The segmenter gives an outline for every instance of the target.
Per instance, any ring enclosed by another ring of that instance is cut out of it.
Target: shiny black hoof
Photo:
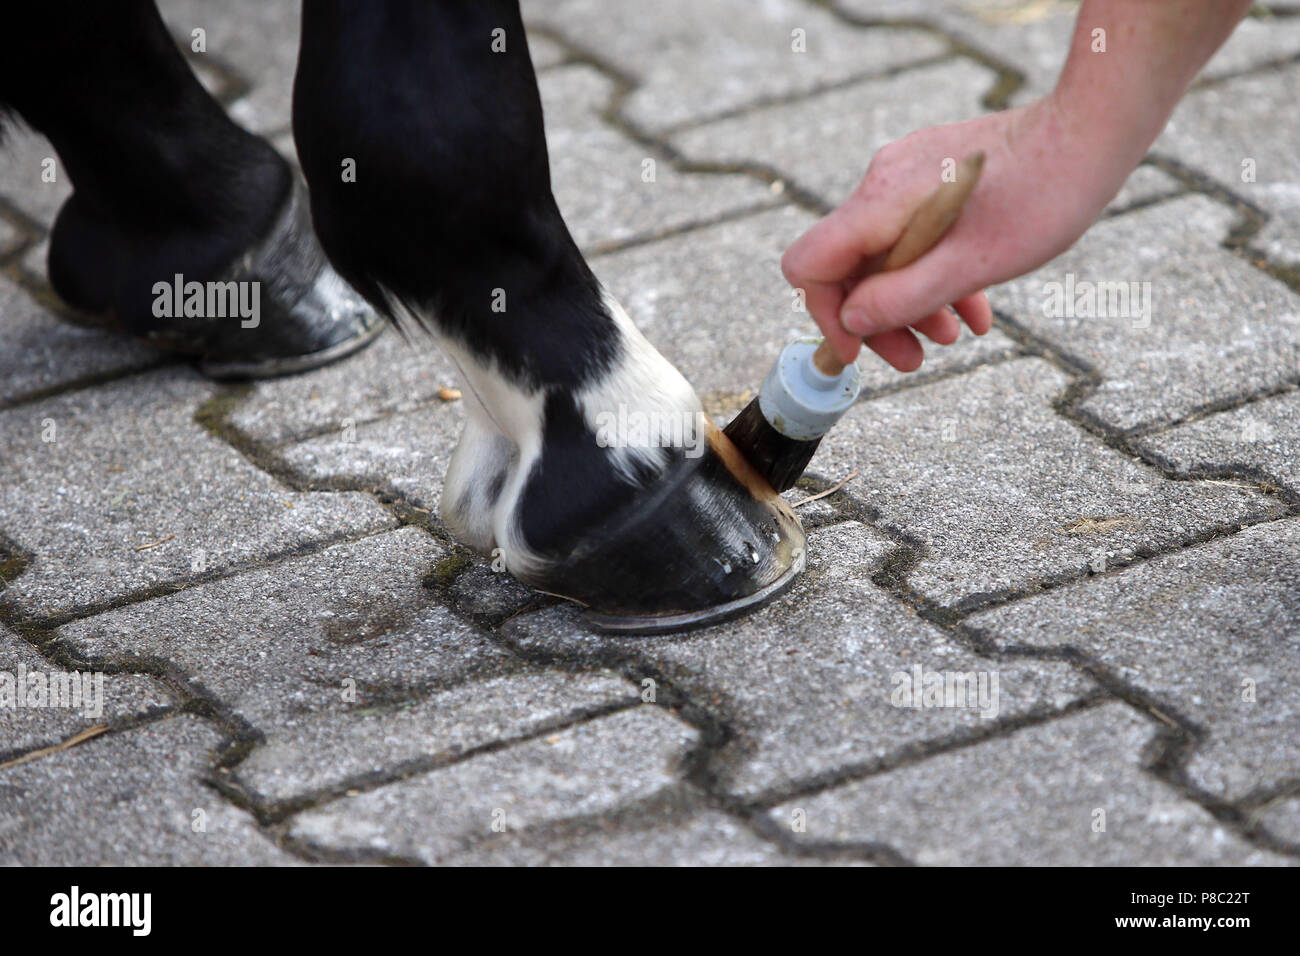
[[[172,353],[195,359],[204,373],[218,379],[252,379],[300,372],[333,362],[366,347],[383,329],[385,320],[330,267],[313,229],[305,185],[296,180],[264,237],[233,259],[211,269],[202,265],[217,243],[213,235],[197,240],[184,234],[159,236],[127,233],[74,194],[62,208],[51,236],[49,276],[56,293],[76,311],[67,317],[81,325],[106,329]],[[187,274],[186,268],[198,269],[202,275]]]
[[[199,338],[201,372],[220,380],[265,378],[310,370],[349,356],[373,342],[384,328],[384,319],[330,266],[313,230],[307,197],[302,183],[296,183],[289,200],[268,238],[234,263],[224,281],[259,282],[261,313],[256,327],[244,328],[245,322],[219,319]]]
[[[619,634],[660,634],[692,629],[747,614],[784,593],[805,566],[806,540],[802,526],[790,507],[744,459],[725,436],[709,422],[709,442],[699,457],[676,457],[663,477],[609,519],[590,529],[561,565],[551,567],[531,585],[586,604],[585,620],[598,631]]]

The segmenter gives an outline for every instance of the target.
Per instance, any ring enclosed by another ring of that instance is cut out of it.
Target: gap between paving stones
[[[1026,77],[1022,71],[983,49],[949,33],[939,24],[924,17],[902,17],[886,18],[866,17],[844,9],[834,0],[804,0],[812,6],[823,9],[839,20],[856,28],[869,29],[905,29],[924,30],[944,39],[949,45],[954,55],[965,57],[995,73],[996,81],[980,102],[991,112],[1007,108],[1014,96],[1026,84]]]
[[[41,239],[32,233],[40,228],[20,213],[13,214],[21,216],[28,226],[18,226],[24,237],[10,254],[0,258],[0,277],[8,280],[54,318],[59,321],[76,326],[86,326],[85,319],[67,307],[45,282],[35,280],[22,266],[23,259]],[[51,386],[36,389],[12,398],[0,399],[0,411],[36,403],[56,396],[106,384],[134,375],[157,370],[180,362],[175,357],[159,352],[157,359],[117,370],[89,374]],[[0,217],[5,216],[10,209],[0,196]]]
[[[666,149],[655,137],[646,135],[640,131],[622,122],[621,118],[617,115],[623,99],[635,88],[635,84],[629,82],[626,77],[620,76],[618,72],[607,65],[602,63],[597,59],[579,51],[575,57],[575,61],[586,62],[595,67],[614,79],[616,83],[616,91],[606,112],[605,118],[636,140],[655,147],[666,155],[684,172],[750,172],[769,182],[773,182],[783,178],[776,174],[763,171],[748,169],[714,168],[704,165],[700,168],[696,168],[697,164],[683,161],[680,156],[674,156],[671,150]],[[1001,94],[1003,101],[1011,95],[1020,82],[1018,72],[992,61],[992,59],[985,56],[981,53],[977,53],[972,57],[984,65],[989,66],[997,72],[1002,81],[1001,85],[1011,82],[1015,82]],[[885,27],[894,26],[921,27],[942,34],[941,30],[936,29],[933,25],[923,22],[913,23],[909,21],[888,22],[876,21],[858,22],[856,18],[849,17],[837,9],[834,3],[828,2],[819,2],[818,5],[826,7],[843,19],[847,20],[857,26],[881,26]],[[680,714],[686,721],[704,731],[711,727],[718,727],[716,719],[707,709],[697,707],[689,701],[683,699],[681,703],[690,710],[695,712],[696,719],[692,719],[685,713]],[[1193,187],[1221,201],[1228,197],[1232,200],[1231,204],[1235,206],[1239,204],[1257,215],[1251,217],[1253,221],[1253,229],[1250,234],[1252,235],[1262,227],[1263,220],[1249,204],[1232,195],[1226,190],[1222,190],[1223,195],[1216,195],[1207,189],[1205,182],[1199,182]],[[265,470],[277,477],[282,477],[274,467],[268,467],[268,460],[262,460],[249,454],[245,449],[235,442],[231,441],[231,435],[210,429],[214,434],[243,454],[256,466]],[[1043,343],[1034,343],[1037,347],[1033,351],[1044,356],[1065,368],[1073,375],[1078,375],[1080,370],[1072,366],[1072,363],[1061,361],[1062,357],[1055,355],[1054,350],[1050,348],[1043,349]],[[889,848],[872,845],[859,848],[862,853],[867,856],[883,855],[889,858],[888,862],[904,862],[901,856],[895,853]],[[1153,705],[1139,694],[1128,689],[1127,696],[1120,694],[1131,705],[1153,713],[1160,713],[1152,709]],[[820,855],[819,850],[823,850],[843,856],[844,846],[831,846],[823,848],[810,847],[806,844],[802,844],[798,847],[794,848],[794,852],[799,852],[805,855]],[[640,237],[618,243],[617,247],[650,241],[655,238],[663,238],[656,236],[645,238]],[[369,492],[375,495],[386,508],[390,504],[373,489],[350,487],[346,489],[336,489],[340,490],[360,490]],[[906,560],[905,548],[901,548],[890,558],[898,557],[897,566],[902,566]],[[550,38],[569,49],[573,49],[573,45],[564,38],[553,34]],[[955,52],[962,55],[972,56],[972,53],[961,49],[962,45],[957,43],[945,35],[946,39],[954,44]],[[704,226],[711,223],[700,223],[688,227],[672,230],[671,234],[675,234]],[[707,751],[709,744],[709,734],[705,731],[702,735],[702,744],[700,751]],[[957,622],[953,622],[953,626],[941,621],[935,623],[943,624],[950,630],[955,632],[961,630],[961,625]],[[741,218],[749,213],[746,210],[729,214],[726,218],[730,219]],[[1083,424],[1068,414],[1068,408],[1058,407],[1058,411],[1078,424]],[[831,506],[841,513],[849,513],[842,504],[832,502]],[[71,391],[79,387],[85,387],[85,384],[77,385],[70,386],[65,386],[55,391]],[[883,568],[878,574],[884,581],[888,581],[889,568]],[[149,670],[129,671],[123,670],[114,672],[125,673],[144,673],[159,676]],[[337,490],[331,488],[326,488],[313,485],[309,488],[305,485],[301,490]],[[572,662],[558,660],[551,663],[554,664],[559,663],[565,665],[566,669],[572,669]],[[230,576],[248,569],[233,569],[220,577]],[[866,523],[890,534],[889,529],[882,528],[869,519]],[[212,713],[200,715],[220,722],[220,717]],[[809,205],[817,211],[826,211],[815,201]],[[1191,732],[1188,727],[1175,724],[1178,730],[1187,733]],[[259,563],[256,567],[276,563],[276,559]],[[425,524],[419,521],[412,522],[399,516],[400,523],[414,523]],[[708,717],[704,722],[704,726],[700,726],[695,721],[703,717]],[[800,196],[792,193],[790,198],[799,204]],[[646,668],[638,665],[637,670],[639,674],[644,675]],[[892,587],[887,587],[895,596],[905,600],[902,595],[894,592]],[[331,541],[317,547],[326,547],[339,543]],[[281,464],[287,474],[293,475],[292,470]],[[1116,683],[1111,685],[1113,692],[1121,687]],[[1133,454],[1131,449],[1120,447],[1127,454]],[[1184,476],[1176,476],[1165,474],[1167,478],[1177,479]],[[554,32],[540,29],[536,32],[549,34]],[[914,68],[921,64],[914,64],[901,69]],[[792,99],[796,99],[804,97],[813,93],[806,93]],[[819,480],[814,476],[809,480],[815,484]],[[1087,388],[1088,382],[1075,383]],[[761,834],[769,839],[773,839],[772,834]],[[497,746],[507,746],[507,743],[498,742]],[[135,603],[131,600],[125,600],[120,603]],[[237,77],[232,71],[226,70],[228,74]],[[1178,175],[1177,171],[1173,169],[1166,170]],[[951,374],[961,374],[967,370],[962,370]],[[1109,439],[1115,436],[1103,435],[1102,437]],[[1222,410],[1217,408],[1204,413],[1208,414],[1212,411]],[[1254,396],[1244,401],[1256,400]],[[236,98],[243,93],[238,93],[232,97]],[[664,685],[671,689],[670,682]],[[200,421],[206,428],[208,423]],[[726,808],[733,812],[737,808]],[[1120,210],[1120,214],[1129,210]],[[302,481],[296,475],[295,480]],[[1185,180],[1187,176],[1178,177]],[[1196,801],[1205,805],[1200,799]],[[890,535],[896,539],[898,535]],[[1169,752],[1176,748],[1170,747]],[[314,547],[307,551],[318,549]],[[229,422],[222,422],[228,426]],[[832,496],[832,500],[839,495]],[[426,525],[426,529],[433,533]],[[924,755],[917,759],[924,759]],[[1234,808],[1225,808],[1225,811]],[[1264,67],[1258,69],[1265,69],[1269,66]],[[1214,191],[1219,191],[1217,186]],[[878,579],[877,584],[882,584]],[[182,705],[183,710],[187,705]],[[1135,456],[1141,460],[1141,456]],[[536,607],[530,607],[530,611]],[[1083,666],[1082,660],[1079,666]],[[988,94],[991,98],[993,93]],[[819,90],[811,92],[822,92]],[[97,383],[85,383],[89,384],[99,384]],[[861,76],[854,79],[861,79]],[[602,251],[612,251],[612,249]],[[196,702],[200,698],[195,698]],[[1008,78],[1017,78],[1013,80]],[[1210,535],[1214,537],[1219,535]]]
[[[1227,82],[1245,77],[1283,71],[1288,67],[1300,62],[1300,53],[1281,56],[1250,66],[1209,77],[1199,78],[1190,85],[1188,92],[1214,88]],[[1293,10],[1290,15],[1296,15]]]
[[[1156,150],[1148,154],[1146,161],[1183,183],[1189,192],[1201,194],[1232,209],[1241,218],[1221,243],[1222,247],[1243,259],[1250,265],[1283,283],[1300,295],[1300,268],[1277,263],[1266,254],[1250,245],[1270,219],[1270,214],[1217,180],[1171,156]],[[1300,63],[1300,53],[1292,61]],[[1240,75],[1253,75],[1256,71],[1249,71]]]
[[[1190,783],[1185,767],[1199,744],[1208,735],[1202,727],[1178,709],[1129,684],[1087,654],[1072,646],[1051,649],[1014,647],[996,650],[989,636],[965,622],[969,615],[1069,583],[1065,581],[1003,596],[960,611],[942,608],[910,589],[905,581],[913,566],[925,553],[924,546],[901,532],[869,521],[871,510],[847,493],[838,508],[852,518],[877,529],[899,544],[872,574],[872,582],[911,608],[923,619],[943,629],[953,640],[977,654],[994,661],[1022,659],[1059,660],[1086,674],[1100,686],[1101,694],[1072,706],[1090,706],[1109,698],[1120,699],[1165,729],[1156,740],[1159,752],[1147,768],[1151,773],[1255,846],[1300,858],[1300,847],[1281,842],[1257,824],[1254,809],[1278,795],[1270,792],[1249,795],[1235,802],[1226,801]],[[866,767],[833,776],[840,779],[812,783],[807,792],[823,790],[848,780],[883,773],[951,748],[941,741],[938,749],[895,763],[886,759],[879,767]],[[1226,535],[1210,532],[1182,545],[1153,551],[1103,573],[1118,574],[1142,560],[1191,548]],[[990,732],[979,735],[982,740],[1005,732],[1001,723]],[[1029,718],[1029,722],[1043,722],[1062,715],[1055,713],[1045,718]],[[1291,782],[1284,782],[1279,789],[1286,790]],[[774,799],[769,805],[776,805],[784,799]]]
[[[766,791],[749,800],[721,791],[711,768],[713,760],[734,737],[734,721],[718,697],[707,707],[697,703],[678,690],[681,672],[640,657],[635,639],[610,640],[593,649],[584,649],[575,656],[544,649],[522,647],[499,635],[497,639],[521,657],[539,665],[564,670],[578,663],[610,669],[637,684],[648,677],[656,682],[657,702],[700,732],[699,746],[689,753],[683,765],[683,780],[697,789],[713,807],[741,821],[762,838],[777,843],[784,851],[813,858],[858,859],[883,865],[904,865],[909,862],[892,847],[878,844],[822,845],[797,841],[772,823],[766,811],[795,794],[814,793],[866,775],[888,772],[945,751],[1009,734],[1022,727],[1047,722],[1111,698],[1104,690],[1058,710],[1030,712],[988,727],[965,730],[905,747],[881,759],[836,770],[793,785]],[[976,650],[982,656],[995,660],[1007,657]],[[895,551],[882,562],[887,565]],[[816,576],[816,571],[804,572]]]
[[[612,826],[647,827],[656,821],[663,822],[659,815],[675,808],[684,808],[699,802],[680,784],[649,796],[636,799],[612,809],[568,817],[513,831],[525,839],[538,839],[549,834],[559,837],[593,831],[606,830]],[[417,858],[391,854],[356,846],[345,848],[330,848],[314,845],[292,836],[287,821],[277,827],[284,834],[278,841],[282,847],[308,861],[332,864],[379,864],[420,867],[429,865]],[[476,838],[457,855],[461,856],[492,840],[495,835],[488,833]]]
[[[93,737],[88,738],[86,742],[131,731],[143,726],[186,713],[182,706],[171,705],[169,706],[150,708],[142,712],[110,720],[102,723],[107,729]],[[46,741],[34,744],[29,747],[0,750],[0,766],[46,750],[51,752],[44,756],[53,756],[62,750],[55,749],[86,732],[87,727],[55,742]],[[125,671],[117,671],[113,674],[126,674],[138,676],[137,672]],[[106,676],[110,673],[105,671]]]
[[[726,720],[674,690],[674,682],[669,674],[649,675],[646,666],[632,654],[610,646],[594,660],[636,682],[650,676],[668,692],[662,703],[701,732],[700,744],[687,760],[685,778],[716,802],[717,808],[744,822],[760,836],[770,840],[775,838],[761,811],[766,808],[734,802],[715,792],[707,770],[712,754],[730,738]],[[1159,704],[1128,686],[1082,655],[1065,659],[1132,706],[1165,722],[1172,734],[1157,767],[1167,775],[1161,777],[1255,844],[1283,852],[1293,852],[1251,826],[1249,814],[1234,805],[1224,804],[1188,785],[1181,769],[1198,737],[1199,729],[1189,722],[1165,716]],[[956,615],[931,606],[905,586],[906,573],[921,553],[920,544],[877,524],[878,515],[859,515],[865,523],[889,534],[901,546],[887,557],[885,564],[873,577],[873,581],[926,618],[948,630],[953,636],[983,656],[990,656],[987,642],[973,639],[960,620],[977,610],[1044,590],[1043,585],[959,611]],[[236,446],[256,467],[281,469],[291,481],[302,481],[284,462],[275,462],[273,453],[231,427],[227,417],[234,404],[248,394],[247,388],[232,401],[227,401],[216,416],[208,416],[204,423],[218,437]],[[1075,363],[1058,354],[1049,344],[1035,341],[1035,337],[1027,334],[1021,337],[1077,379],[1054,404],[1055,410],[1078,425],[1084,425],[1069,413],[1069,408],[1092,383]],[[1211,529],[1192,540],[1170,548],[1140,552],[1110,573],[1119,573],[1123,567],[1230,533],[1228,529]],[[570,672],[575,662],[563,656],[544,653],[521,653],[519,648],[509,648],[524,658]],[[889,847],[863,846],[851,851],[874,862],[898,863],[903,859]],[[840,500],[826,502],[837,513],[848,518],[856,510],[867,510],[847,492]],[[1103,439],[1126,454],[1143,462],[1119,437],[1103,433]],[[792,840],[788,849],[814,853],[831,852],[842,855],[845,851],[842,847],[794,847]],[[887,762],[866,769],[856,768],[857,776],[894,769]],[[983,739],[1016,729],[999,727],[979,735]],[[350,486],[343,490],[363,490],[375,495],[375,489]],[[843,781],[838,779],[815,786],[819,790]],[[494,627],[487,630],[497,643],[501,643]],[[937,747],[953,746],[952,740],[936,742]],[[417,775],[425,770],[413,767],[406,775]],[[922,753],[910,759],[919,760],[930,754]],[[1161,471],[1168,478],[1187,480]],[[234,792],[226,794],[231,799],[236,799]],[[294,813],[306,806],[290,809]]]
[[[117,609],[175,593],[197,585],[225,579],[245,572],[275,565],[292,558],[313,554],[337,545],[353,542],[396,530],[396,527],[386,527],[374,532],[340,533],[228,565],[216,571],[200,572],[128,592],[110,600],[84,605],[69,611],[43,617],[26,614],[3,597],[4,591],[0,589],[0,621],[17,631],[34,628],[51,629]],[[5,560],[5,565],[17,561],[24,571],[30,559],[29,555],[19,553]],[[7,577],[10,582],[19,576],[15,574]],[[398,525],[415,523],[408,521]]]
[[[278,448],[309,439],[290,439],[277,445],[270,445],[252,437],[233,424],[231,417],[236,408],[252,396],[254,386],[246,384],[226,387],[200,406],[193,420],[209,434],[232,448],[254,467],[267,473],[291,490],[299,492],[356,492],[368,494],[396,520],[398,527],[415,525],[458,554],[466,556],[472,553],[452,537],[437,515],[412,503],[404,494],[387,483],[357,478],[337,477],[324,480],[307,478],[286,461],[278,452]],[[391,413],[356,423],[361,425],[391,417]],[[417,408],[437,406],[438,399]],[[337,428],[324,428],[318,433],[327,434]],[[372,536],[364,533],[356,538]]]
[[[640,86],[639,81],[591,49],[551,29],[545,32],[572,52],[572,63],[584,64],[606,76],[612,84],[612,92],[605,106],[599,113],[600,119],[635,142],[667,159],[675,170],[689,174],[742,174],[752,176],[767,184],[774,192],[787,197],[797,205],[820,216],[830,211],[830,206],[776,170],[758,163],[718,163],[688,159],[667,140],[674,134],[720,117],[683,124],[660,133],[650,133],[625,115],[624,104]],[[739,115],[764,106],[795,102],[863,80],[885,78],[930,66],[961,55],[968,55],[978,63],[987,66],[982,57],[958,50],[963,45],[927,25],[919,25],[923,29],[938,34],[955,48],[951,53],[883,70],[866,72],[835,83],[821,85],[801,93],[767,98],[724,115]],[[743,215],[772,207],[763,206],[750,211],[744,210],[655,235],[649,235],[600,245],[598,255],[735,219]]]
[[[1178,708],[1130,684],[1075,645],[1067,644],[1053,649],[1013,645],[1004,647],[1001,654],[1008,659],[1029,659],[1065,661],[1085,673],[1100,685],[1108,696],[1122,701],[1158,724],[1159,732],[1152,742],[1158,749],[1144,769],[1186,799],[1202,807],[1221,823],[1255,846],[1278,853],[1300,858],[1300,844],[1290,844],[1275,837],[1259,824],[1254,811],[1279,796],[1300,789],[1300,780],[1287,780],[1273,787],[1251,793],[1234,801],[1225,800],[1197,786],[1190,781],[1186,768],[1195,751],[1208,736],[1208,731]],[[987,646],[989,639],[986,633],[962,621],[954,626],[953,633],[975,643]]]
[[[525,733],[500,738],[448,756],[425,756],[404,760],[386,768],[345,778],[334,785],[285,800],[268,799],[252,791],[236,777],[238,766],[257,745],[229,751],[217,761],[205,780],[234,804],[251,813],[262,826],[272,827],[283,823],[294,814],[352,796],[430,773],[485,754],[497,752],[521,743],[541,738],[607,716],[644,705],[637,702],[625,702],[587,708],[570,717],[549,722]],[[412,698],[421,701],[427,697],[426,693]],[[585,673],[596,668],[582,668]],[[466,676],[465,684],[473,680]],[[572,668],[565,673],[576,673]]]
[[[1094,572],[1068,572],[1041,578],[1017,589],[984,593],[963,599],[951,608],[942,607],[914,591],[906,582],[914,566],[927,552],[922,541],[882,522],[879,512],[856,497],[851,483],[823,501],[841,517],[861,522],[887,535],[899,545],[872,579],[929,622],[948,628],[976,612],[1038,594],[1084,578],[1096,576]],[[1216,478],[1175,471],[1139,449],[1137,439],[1119,433],[1074,412],[1077,404],[1100,379],[1095,373],[1082,373],[1068,357],[1058,354],[1052,345],[1015,326],[1007,325],[1007,332],[1027,344],[1027,353],[1046,358],[1074,379],[1052,403],[1053,410],[1076,427],[1093,435],[1140,466],[1153,470],[1167,481],[1212,481]],[[1300,514],[1300,498],[1275,483],[1244,474],[1250,470],[1245,467],[1227,470],[1263,494],[1278,500],[1286,507],[1279,515],[1245,523],[1234,521],[1208,528],[1165,546],[1136,548],[1131,556],[1109,560],[1104,574],[1113,574],[1161,555],[1177,552],[1237,532],[1255,524],[1284,520]],[[836,480],[812,473],[800,479],[796,487],[813,492],[834,486]],[[945,380],[972,371],[966,368],[930,381]],[[979,368],[1008,360],[1004,359],[982,363]]]

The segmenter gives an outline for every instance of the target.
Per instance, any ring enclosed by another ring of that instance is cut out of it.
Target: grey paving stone
[[[1091,682],[1066,666],[1036,662],[994,663],[966,651],[872,583],[870,576],[893,547],[882,535],[853,521],[816,532],[810,541],[810,568],[790,594],[757,613],[736,622],[677,637],[624,639],[616,645],[662,672],[694,701],[708,701],[723,713],[733,734],[709,766],[721,785],[748,798],[843,769],[894,758],[924,742],[987,730],[996,721],[1060,708],[1095,689]],[[511,619],[502,635],[524,649],[572,653],[579,626],[567,610],[558,609]],[[977,703],[973,684],[970,698],[945,707],[910,707],[896,694],[913,680],[914,668],[930,673],[983,675],[988,694]],[[595,637],[593,651],[612,639]]]
[[[90,670],[68,671],[47,661],[29,644],[7,629],[0,627],[0,755],[0,762],[26,752],[56,744],[90,727],[144,714],[173,705],[175,701],[162,684],[147,676],[128,674],[96,674]]]
[[[32,243],[25,251],[20,262],[20,267],[26,280],[30,280],[31,285],[48,289],[47,265],[50,241],[47,235],[38,242]]]
[[[285,0],[233,0],[217,5],[197,0],[159,0],[159,8],[168,26],[179,41],[190,46],[193,29],[202,28],[206,34],[206,54],[192,53],[191,58],[201,61],[205,55],[236,71],[250,87],[249,92],[231,105],[229,111],[232,118],[254,132],[263,133],[289,127],[291,120],[291,95],[299,44],[300,4]]]
[[[1078,4],[1071,2],[1031,0],[836,0],[838,8],[858,18],[889,20],[919,20],[979,51],[1022,77],[1024,81],[1012,93],[1010,104],[1019,105],[1053,90],[1070,45]]]
[[[1186,190],[1181,182],[1155,166],[1143,163],[1137,167],[1108,206],[1106,212],[1115,213],[1124,211],[1137,204],[1147,204],[1182,193]]]
[[[257,830],[250,816],[227,803],[200,779],[221,736],[211,725],[189,715],[161,720],[129,731],[102,736],[59,753],[0,772],[0,865],[49,866],[148,865],[292,865],[297,862]]]
[[[1050,403],[1068,384],[1064,374],[1040,359],[1018,359],[856,405],[827,436],[810,466],[819,473],[833,476],[859,472],[851,493],[879,513],[881,522],[919,540],[925,550],[907,579],[910,586],[940,605],[962,606],[992,593],[1033,587],[1040,582],[1075,576],[1131,558],[1133,554],[1174,545],[1214,529],[1280,515],[1282,506],[1258,492],[1233,485],[1165,480],[1054,413]]]
[[[641,705],[543,737],[473,757],[451,766],[305,811],[292,819],[289,836],[317,850],[439,862],[492,836],[494,823],[508,832],[611,811],[655,796],[676,784],[681,761],[697,740],[697,732],[656,706]]]
[[[439,388],[459,387],[460,377],[451,362],[420,332],[413,330],[408,340],[390,329],[368,348],[345,361],[309,373],[259,382],[252,386],[252,392],[230,412],[230,423],[243,433],[263,443],[276,444],[300,437],[355,426],[392,413],[414,409],[436,400]]]
[[[970,623],[1005,645],[1044,647],[1073,646],[1089,654],[1117,675],[1209,733],[1189,761],[1188,772],[1195,785],[1233,800],[1263,786],[1300,776],[1300,659],[1296,653],[1300,622],[1300,574],[1295,561],[1300,548],[1300,521],[1270,522],[1088,582],[1072,585],[972,617]]]
[[[1201,196],[1187,196],[1098,222],[1073,248],[1037,272],[990,290],[993,306],[1101,375],[1103,381],[1080,403],[1082,411],[1115,428],[1126,429],[1175,421],[1195,410],[1293,381],[1300,366],[1300,296],[1219,245],[1237,219],[1229,209]],[[1101,287],[1094,309],[1089,307],[1086,290]],[[1111,284],[1117,295],[1110,296],[1102,284]]]
[[[435,518],[446,472],[464,416],[461,402],[438,403],[432,406],[395,415],[352,428],[340,429],[283,449],[283,456],[290,466],[309,480],[324,482],[360,482],[361,486],[396,490],[415,506],[428,510]]]
[[[493,571],[490,561],[466,558],[467,562],[459,571],[448,589],[449,600],[457,611],[473,619],[496,622],[545,597],[519,583],[502,570]]]
[[[1300,268],[1300,210],[1300,183],[1276,183],[1265,185],[1248,194],[1269,213],[1270,218],[1251,243],[1251,248],[1260,252],[1274,263],[1291,268]]]
[[[534,832],[495,834],[469,850],[445,861],[447,865],[500,866],[793,866],[821,865],[821,860],[787,852],[760,837],[735,818],[714,810],[701,810],[687,814],[612,824],[599,819],[574,832]]]
[[[554,195],[577,242],[584,248],[604,246],[636,237],[652,235],[738,210],[771,204],[776,198],[764,183],[755,177],[739,174],[685,173],[676,170],[666,155],[637,143],[600,118],[614,93],[614,83],[588,66],[576,65],[554,69],[540,78]]]
[[[819,842],[867,841],[887,844],[921,865],[1286,865],[1290,860],[1254,847],[1219,825],[1207,811],[1177,793],[1144,770],[1143,752],[1153,735],[1153,725],[1122,704],[1113,703],[929,758],[899,769],[793,801],[770,812],[775,820],[790,826],[800,810],[807,829],[796,838]]]
[[[781,274],[780,261],[784,249],[815,221],[812,216],[788,206],[596,258],[592,265],[646,335],[693,383],[710,413],[723,422],[752,399],[783,346],[793,338],[817,332],[809,313],[795,311],[795,294]],[[918,377],[948,372],[1014,353],[1016,344],[995,330],[982,338],[967,333],[952,347],[926,346],[926,361]],[[859,360],[867,391],[900,383],[902,376],[868,351]]]
[[[4,276],[0,276],[0,404],[93,377],[136,371],[159,362],[159,352],[106,332],[79,327],[55,317],[37,303],[22,289]]]
[[[693,161],[755,165],[770,169],[831,205],[839,204],[859,184],[876,150],[921,127],[966,120],[983,112],[979,102],[997,78],[993,72],[961,57],[883,77],[854,83],[791,102],[749,111],[673,135],[671,143]]]
[[[71,182],[50,141],[20,123],[11,123],[6,126],[4,138],[0,143],[0,199],[30,219],[40,228],[49,229],[59,208],[71,192]],[[43,180],[44,163],[48,158],[55,161],[53,168],[54,182],[47,182]]]
[[[1020,105],[1052,91],[1068,52],[1078,10],[1077,0],[872,0],[836,0],[839,8],[858,17],[889,19],[918,19],[968,44],[1023,75],[1025,81],[1010,98],[1011,105]],[[1201,72],[1201,79],[1216,79],[1237,72],[1251,70],[1300,51],[1300,23],[1285,17],[1251,18],[1243,23]],[[1123,37],[1107,36],[1108,53],[1123,55]],[[1106,25],[1099,21],[1088,29]]]
[[[423,698],[394,705],[331,710],[304,716],[286,730],[278,730],[237,767],[237,776],[257,794],[279,800],[329,790],[349,781],[421,761],[450,759],[470,750],[507,739],[525,737],[613,706],[639,702],[638,687],[609,672],[573,676],[556,672],[524,672],[465,682]]]
[[[570,53],[561,45],[550,38],[533,33],[529,33],[527,39],[530,55],[534,68],[538,72],[552,68],[566,61]]]
[[[1198,84],[1222,79],[1230,75],[1262,69],[1270,64],[1293,57],[1300,52],[1300,21],[1293,17],[1263,15],[1267,4],[1258,4],[1248,18],[1244,20],[1202,71],[1198,79]]]
[[[924,30],[858,30],[815,6],[795,0],[768,0],[759,6],[740,0],[720,0],[706,4],[675,0],[650,4],[629,0],[529,0],[523,4],[526,21],[545,24],[576,46],[587,50],[638,80],[623,109],[623,115],[645,129],[660,130],[746,107],[767,99],[798,94],[857,76],[874,74],[943,54],[947,44]],[[806,52],[794,52],[794,31],[802,29]]]
[[[136,376],[93,389],[67,393],[0,413],[0,444],[11,452],[0,465],[0,530],[33,559],[22,575],[10,583],[2,596],[28,614],[49,615],[106,602],[149,587],[280,554],[334,538],[380,530],[393,524],[393,518],[370,497],[359,494],[296,493],[286,488],[194,423],[195,412],[216,390],[190,370],[173,368]]]
[[[1248,473],[1262,475],[1295,493],[1300,493],[1300,392],[1291,391],[1228,411],[1202,418],[1144,438],[1137,444],[1163,464],[1181,471],[1208,474],[1236,469],[1246,469]]]
[[[1271,218],[1250,244],[1280,264],[1300,265],[1300,132],[1293,123],[1277,121],[1278,104],[1300,102],[1300,63],[1286,68],[1233,79],[1193,91],[1181,103],[1154,149],[1178,159],[1262,208]],[[1290,26],[1294,52],[1300,52],[1300,20]],[[1242,165],[1251,162],[1250,170]]]
[[[78,621],[61,629],[61,638],[79,653],[94,659],[128,662],[141,657],[165,659],[185,674],[200,692],[215,698],[268,735],[273,744],[280,733],[288,740],[309,740],[318,726],[322,739],[365,709],[406,704],[435,689],[512,671],[518,662],[438,604],[425,582],[447,550],[422,530],[408,527],[352,542]]]
[[[1271,804],[1258,814],[1257,818],[1264,828],[1278,839],[1285,841],[1300,849],[1300,796],[1292,796]]]
[[[0,261],[14,252],[28,237],[12,223],[0,216]]]

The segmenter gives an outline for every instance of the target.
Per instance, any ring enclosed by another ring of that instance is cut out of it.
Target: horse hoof
[[[218,380],[263,378],[305,371],[336,361],[364,348],[382,332],[386,321],[331,267],[314,232],[304,184],[295,180],[265,236],[203,281],[183,273],[184,244],[165,237],[126,235],[87,208],[75,192],[61,209],[51,239],[48,276],[56,292],[74,311],[66,317],[79,324],[123,334],[158,349],[197,360],[201,372]]]
[[[228,278],[262,284],[262,313],[256,328],[242,329],[241,323],[209,324],[210,337],[197,346],[202,354],[198,369],[216,380],[259,379],[307,371],[335,362],[367,347],[382,332],[386,321],[329,264],[314,232],[304,184],[296,180],[287,204],[269,237],[232,267]]]
[[[619,634],[660,634],[696,628],[747,614],[782,594],[805,567],[806,540],[802,526],[791,509],[712,422],[706,422],[708,442],[697,457],[675,456],[662,478],[583,536],[562,563],[551,565],[539,578],[525,583],[586,604],[585,620],[598,631]]]

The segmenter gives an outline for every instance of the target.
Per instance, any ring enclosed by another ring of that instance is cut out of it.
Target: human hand
[[[976,334],[985,334],[991,325],[991,311],[982,289],[1037,268],[1068,248],[1091,225],[1132,169],[1129,150],[1109,158],[1099,142],[1078,142],[1081,131],[1066,123],[1049,96],[1024,108],[996,113],[966,122],[921,130],[878,151],[855,193],[790,246],[782,261],[783,271],[793,286],[804,289],[808,309],[842,362],[854,360],[862,342],[900,371],[914,371],[924,358],[916,331],[941,344],[952,344],[960,335],[959,315]],[[953,227],[935,247],[911,265],[893,272],[876,271],[918,204],[940,184],[944,165],[981,149],[987,154],[981,180]]]

